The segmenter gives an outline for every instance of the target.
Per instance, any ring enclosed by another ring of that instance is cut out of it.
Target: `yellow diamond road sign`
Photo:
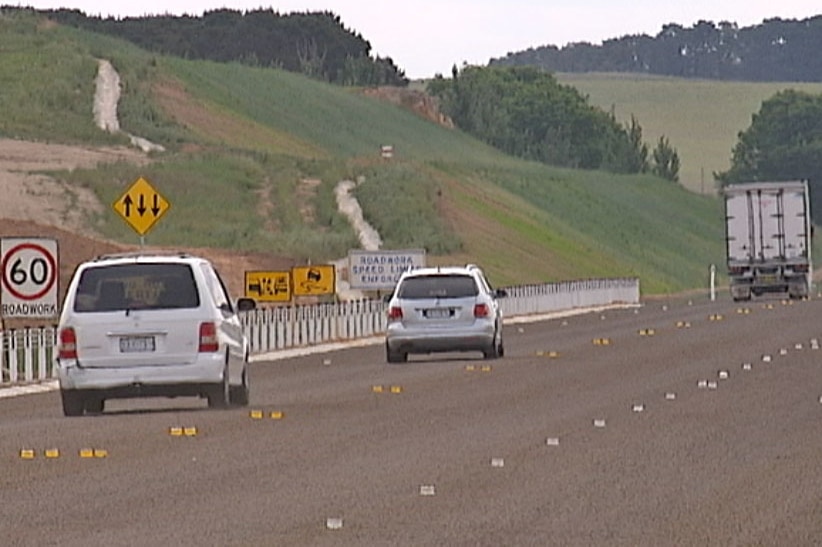
[[[140,177],[134,182],[130,188],[113,203],[114,210],[141,236],[145,235],[170,207],[170,203],[144,178]]]

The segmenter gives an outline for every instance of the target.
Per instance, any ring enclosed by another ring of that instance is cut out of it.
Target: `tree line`
[[[552,72],[621,72],[642,73],[682,77],[750,81],[822,81],[822,15],[801,20],[769,19],[760,24],[741,28],[735,23],[724,21],[718,23],[702,20],[688,28],[674,23],[664,25],[656,37],[645,34],[629,35],[604,41],[600,46],[585,42],[572,43],[560,48],[553,45],[547,45],[509,54],[505,57],[490,60],[489,65],[510,66],[536,66]]]
[[[733,150],[731,166],[728,171],[713,174],[721,186],[734,183],[766,181],[805,180],[809,182],[812,211],[822,211],[822,96],[794,90],[784,90],[762,103],[760,110],[753,116],[751,126],[738,134],[738,140]]]
[[[605,170],[616,173],[638,173],[651,172],[674,181],[678,180],[679,156],[665,137],[661,137],[650,159],[648,145],[642,141],[642,128],[634,116],[628,125],[619,124],[614,115],[593,106],[573,87],[559,83],[554,76],[542,70],[530,67],[489,67],[465,66],[461,71],[454,66],[450,80],[439,75],[428,83],[428,92],[439,98],[441,110],[450,117],[458,127],[492,146],[515,156],[562,167]]]
[[[613,115],[589,104],[588,99],[572,87],[560,84],[548,70],[532,66],[503,66],[493,62],[487,67],[473,66],[453,67],[450,79],[438,75],[428,83],[428,92],[439,98],[441,109],[460,129],[509,154],[562,167],[606,170],[617,173],[650,173],[677,182],[680,164],[677,152],[665,136],[660,137],[652,151],[643,140],[641,124],[635,117],[623,126]],[[339,17],[330,12],[281,15],[268,9],[243,13],[222,8],[199,16],[153,16],[118,20],[87,16],[76,10],[48,10],[45,15],[60,22],[126,38],[148,49],[178,56],[283,68],[342,85],[407,85],[408,81],[391,60],[370,57],[370,44],[359,35],[346,30]],[[713,174],[718,184],[772,180],[805,179],[811,182],[812,202],[822,206],[822,96],[787,90],[764,102],[749,128],[739,133],[729,171]],[[744,32],[732,32],[733,25],[701,22],[685,33],[686,37],[701,34],[703,42],[681,41],[675,49],[682,58],[685,51],[699,51],[695,43],[710,44],[717,34],[740,37]],[[755,28],[758,33],[769,29],[772,45],[796,44],[794,23],[774,19]],[[670,24],[663,29],[661,39],[669,40],[682,35],[682,27]],[[822,16],[804,21],[807,34],[822,22]],[[802,59],[808,68],[822,63],[822,57],[814,55]],[[607,45],[634,43],[627,38],[611,41]],[[691,67],[704,67],[705,63],[693,63]],[[719,48],[715,47],[703,47],[707,52]],[[773,60],[765,55],[763,64]]]
[[[390,57],[371,56],[371,44],[359,34],[345,28],[338,16],[330,12],[291,13],[283,15],[271,9],[261,9],[243,12],[229,9],[219,9],[205,12],[201,17],[165,15],[121,18],[89,16],[78,10],[59,9],[37,11],[62,24],[123,38],[149,51],[191,59],[203,59],[221,62],[238,62],[254,66],[280,68],[337,84],[348,85],[407,85],[408,80]]]

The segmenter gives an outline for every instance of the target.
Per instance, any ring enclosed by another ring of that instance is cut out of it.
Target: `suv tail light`
[[[61,330],[59,334],[59,350],[58,355],[59,359],[77,359],[77,347],[76,334],[74,329],[70,327],[66,327]]]
[[[199,331],[199,347],[198,351],[201,353],[210,352],[217,352],[219,349],[219,343],[217,335],[217,331],[215,323],[211,322],[205,322],[200,324]]]
[[[401,320],[403,317],[402,308],[398,306],[392,306],[388,311],[388,321],[394,321]]]
[[[474,309],[474,317],[478,318],[482,318],[490,316],[490,311],[488,305],[483,303],[479,304],[475,304]]]

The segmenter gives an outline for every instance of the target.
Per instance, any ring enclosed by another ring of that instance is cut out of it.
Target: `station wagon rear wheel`
[[[229,376],[228,364],[226,363],[223,373],[223,377],[222,382],[213,386],[211,392],[207,394],[209,408],[214,408],[223,409],[228,407],[230,399]]]
[[[237,386],[230,386],[230,403],[235,406],[247,406],[249,403],[250,388],[248,378],[247,367],[243,368],[241,385]]]
[[[65,416],[82,416],[84,412],[85,404],[81,393],[76,390],[61,390],[61,395],[63,411]]]

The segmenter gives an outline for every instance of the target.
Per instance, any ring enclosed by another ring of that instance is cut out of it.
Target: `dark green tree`
[[[822,96],[793,90],[787,90],[778,93],[763,103],[758,113],[753,115],[750,127],[738,135],[738,141],[733,150],[731,168],[725,172],[715,174],[715,178],[722,184],[751,181],[776,180],[819,179],[822,172]]]
[[[603,169],[615,172],[642,172],[648,150],[641,145],[641,129],[635,119],[628,130],[618,123],[613,116],[589,104],[587,99],[572,87],[560,84],[553,75],[538,69],[527,67],[506,68],[466,66],[460,70],[454,67],[450,81],[438,76],[428,85],[428,91],[440,99],[442,109],[460,128],[495,147],[513,155],[554,165],[574,168]]]
[[[77,10],[41,10],[43,14],[61,23],[123,38],[149,50],[191,59],[206,59],[221,62],[240,62],[261,67],[275,67],[336,83],[352,85],[407,85],[408,81],[403,72],[395,66],[390,58],[372,57],[370,43],[360,35],[345,28],[339,16],[331,12],[324,12],[280,14],[272,9],[257,9],[243,12],[225,8],[205,12],[201,17],[171,15],[131,17],[121,19],[87,16]]]
[[[662,135],[659,139],[656,147],[653,151],[653,162],[652,173],[662,178],[670,180],[674,182],[678,182],[679,178],[680,160],[677,152],[670,144],[666,136]]]

